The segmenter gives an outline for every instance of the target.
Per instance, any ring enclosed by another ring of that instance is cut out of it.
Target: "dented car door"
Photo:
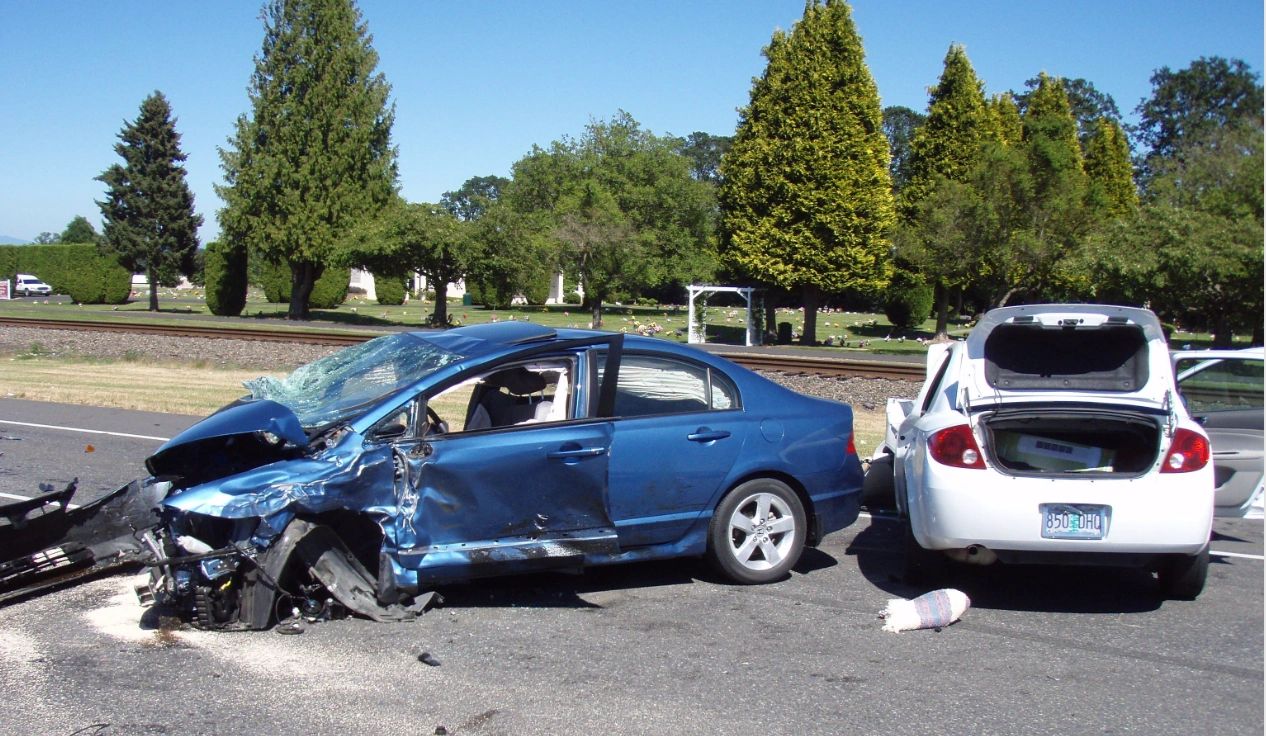
[[[589,421],[554,425],[516,426],[488,432],[473,432],[398,441],[394,447],[401,495],[396,530],[399,566],[416,572],[419,582],[454,579],[528,569],[580,566],[585,554],[616,552],[616,536],[606,505],[606,485],[612,430],[610,421]]]

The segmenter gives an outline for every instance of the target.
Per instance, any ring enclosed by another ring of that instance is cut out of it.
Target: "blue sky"
[[[790,28],[803,12],[804,0],[449,0],[361,0],[360,6],[397,105],[393,139],[399,150],[401,193],[411,201],[431,201],[475,175],[508,175],[511,165],[536,145],[579,133],[591,119],[606,119],[623,108],[651,132],[732,134],[753,78],[765,68],[761,51],[775,28]],[[169,98],[177,120],[204,240],[217,234],[215,184],[221,181],[218,154],[238,115],[248,110],[246,87],[262,38],[261,3],[253,0],[0,0],[0,235],[30,240],[43,231],[60,232],[75,215],[84,215],[99,228],[102,185],[93,178],[118,159],[112,148],[123,123],[136,118],[141,101],[157,88]],[[1126,117],[1150,91],[1150,75],[1162,66],[1180,69],[1202,55],[1245,59],[1260,74],[1263,64],[1263,3],[1259,0],[1172,1],[1080,0],[855,0],[854,15],[884,105],[904,105],[923,112],[950,43],[963,43],[988,93],[1019,89],[1039,72],[1087,80],[1113,97]]]

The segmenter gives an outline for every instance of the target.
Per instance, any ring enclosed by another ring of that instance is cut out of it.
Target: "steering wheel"
[[[448,431],[448,425],[429,404],[426,408],[426,413],[428,420],[428,426],[425,434],[429,435],[434,433],[439,434],[446,434]]]

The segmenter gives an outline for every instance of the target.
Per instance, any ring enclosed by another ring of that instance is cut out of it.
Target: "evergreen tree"
[[[64,243],[98,243],[99,237],[91,223],[84,216],[75,216],[60,235],[59,242]]]
[[[1111,96],[1096,89],[1092,83],[1084,79],[1059,78],[1059,82],[1062,87],[1072,115],[1076,123],[1079,139],[1084,146],[1093,134],[1098,119],[1103,118],[1120,125],[1121,117],[1118,107]],[[1027,91],[1015,97],[1021,111],[1027,111],[1031,95],[1041,84],[1044,73],[1025,82]]]
[[[848,6],[843,0],[809,0],[802,19],[788,32],[776,31],[765,51],[767,66],[762,76],[754,81],[748,106],[743,110],[732,148],[722,161],[721,208],[726,235],[725,258],[741,272],[778,287],[803,290],[804,343],[816,343],[816,318],[820,294],[848,289],[877,290],[888,282],[888,235],[895,218],[891,186],[888,143],[883,134],[879,96]]]
[[[1084,166],[1087,175],[1089,203],[1093,210],[1109,217],[1118,217],[1133,211],[1138,204],[1138,196],[1133,177],[1133,171],[1128,144],[1124,131],[1118,124],[1106,118],[1096,120],[1093,133],[1087,142]]]
[[[1011,93],[1007,92],[991,96],[986,103],[991,120],[992,138],[1006,146],[1018,146],[1022,140],[1022,121],[1019,109],[1014,98]]]
[[[97,178],[107,185],[106,199],[97,203],[103,215],[104,249],[114,255],[126,269],[146,273],[149,283],[149,310],[158,311],[158,286],[175,286],[180,274],[191,275],[195,267],[195,256],[198,246],[197,229],[202,223],[202,217],[195,214],[193,196],[186,183],[182,162],[186,161],[168,102],[161,92],[156,91],[142,102],[137,120],[124,125],[114,149],[125,163],[112,165]]]
[[[212,314],[220,316],[238,316],[245,307],[247,290],[247,256],[244,246],[225,240],[219,240],[207,244],[204,255],[205,296],[208,309]]]
[[[389,139],[395,111],[388,101],[390,88],[383,75],[375,71],[379,59],[353,0],[270,0],[264,11],[265,36],[249,87],[251,114],[239,116],[229,149],[220,149],[226,184],[216,189],[227,204],[220,214],[222,229],[248,246],[250,254],[289,268],[291,282],[288,318],[307,319],[313,287],[328,265],[341,260],[336,248],[359,220],[377,213],[393,199],[397,175],[396,152]]]
[[[1087,183],[1075,119],[1062,80],[1041,73],[1037,87],[1030,96],[1023,118],[1023,144],[1032,185],[1023,209],[1026,213],[1025,236],[1010,254],[1008,274],[1009,294],[1022,292],[1032,300],[1075,299],[1089,287],[1078,267],[1084,239],[1092,223],[1085,199]]]
[[[914,137],[911,147],[909,184],[902,190],[903,226],[897,237],[897,256],[913,265],[935,292],[936,335],[947,335],[950,290],[964,286],[985,271],[983,243],[974,237],[966,215],[976,197],[968,183],[988,140],[1001,138],[1001,124],[985,101],[983,88],[962,47],[954,44],[948,49],[939,83],[931,90],[927,120]]]
[[[908,213],[929,193],[939,178],[962,182],[979,156],[980,147],[994,129],[985,101],[982,84],[977,77],[962,46],[952,45],[946,55],[942,74],[938,83],[931,91],[927,118],[914,137],[911,145],[910,168],[910,182],[903,191],[902,208]]]

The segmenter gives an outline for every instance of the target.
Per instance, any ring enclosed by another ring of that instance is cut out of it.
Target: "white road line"
[[[1266,559],[1263,555],[1257,555],[1210,550],[1210,555],[1224,557],[1239,558],[1262,561]]]
[[[29,500],[30,497],[2,492],[0,492],[0,497],[18,501]],[[80,505],[71,503],[67,504],[67,508],[72,510],[80,507]]]
[[[31,423],[0,419],[0,425],[13,425],[37,428],[59,430],[83,433],[97,434],[127,438],[160,441],[164,442],[170,439],[165,437],[148,436],[144,435],[71,427]]]

